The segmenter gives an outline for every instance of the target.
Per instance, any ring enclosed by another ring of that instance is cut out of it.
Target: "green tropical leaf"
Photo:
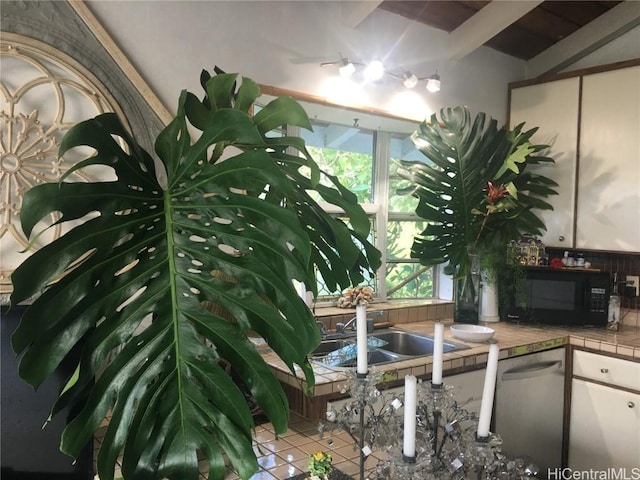
[[[53,414],[68,406],[73,413],[61,438],[61,450],[75,458],[109,414],[110,419],[96,462],[101,480],[113,480],[116,460],[123,455],[122,471],[125,479],[198,480],[199,461],[208,463],[211,480],[224,478],[226,457],[242,478],[249,478],[258,468],[251,440],[253,423],[244,392],[250,392],[280,434],[288,425],[288,401],[277,379],[247,337],[257,331],[291,370],[302,369],[309,389],[315,382],[307,356],[320,341],[314,316],[296,292],[292,280],[315,282],[316,267],[328,281],[345,288],[380,265],[380,253],[366,240],[370,227],[367,216],[351,194],[334,178],[331,188],[318,185],[321,172],[298,137],[285,137],[270,143],[270,130],[288,122],[305,127],[309,122],[300,106],[291,99],[276,100],[251,117],[251,105],[259,93],[255,82],[218,71],[213,78],[205,71],[201,77],[206,94],[202,102],[186,91],[181,94],[175,118],[157,137],[155,149],[159,165],[137,143],[115,114],[104,114],[74,126],[61,142],[60,155],[79,147],[92,147],[96,153],[73,168],[99,165],[112,170],[118,180],[108,182],[44,184],[32,188],[25,195],[21,213],[22,228],[29,237],[39,222],[55,211],[61,215],[56,224],[71,226],[63,236],[31,255],[12,275],[13,291],[11,301],[16,304],[35,296],[12,337],[13,349],[21,355],[20,375],[36,388],[78,347],[81,351],[76,371],[52,409]],[[327,215],[307,192],[315,189],[328,200],[344,209],[351,225]],[[189,123],[203,132],[194,142],[189,135]],[[299,157],[286,153],[291,148],[300,153]],[[308,167],[308,178],[301,173],[301,166]]]
[[[532,212],[532,208],[551,208],[542,198],[558,193],[552,188],[557,185],[548,178],[527,172],[529,166],[554,160],[535,155],[547,146],[531,144],[529,140],[537,129],[522,131],[524,124],[519,125],[512,131],[497,126],[497,122],[480,112],[473,120],[468,109],[461,107],[441,109],[439,118],[434,114],[429,122],[423,122],[412,137],[417,147],[426,158],[422,161],[401,161],[402,167],[397,173],[411,184],[397,193],[411,194],[420,199],[415,213],[429,222],[425,230],[414,238],[411,256],[427,266],[446,263],[445,272],[462,278],[470,268],[467,246],[504,242],[526,233],[539,234],[544,228],[543,222]],[[492,206],[486,202],[487,187],[489,182],[506,187],[510,195]]]

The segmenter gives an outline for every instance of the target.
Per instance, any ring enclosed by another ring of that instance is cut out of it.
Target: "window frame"
[[[381,266],[375,273],[375,289],[376,302],[385,302],[404,301],[408,299],[389,299],[386,278],[387,265],[391,263],[401,263],[396,259],[390,260],[387,253],[388,237],[387,225],[389,220],[394,221],[400,220],[407,221],[423,222],[425,221],[414,213],[389,212],[389,203],[390,183],[389,169],[391,158],[391,138],[399,133],[365,128],[372,132],[373,138],[372,197],[373,203],[360,203],[363,209],[373,220],[373,230],[374,244],[381,252]],[[424,300],[437,299],[439,295],[439,284],[440,274],[438,266],[432,266],[432,281],[433,295],[429,297],[423,297]],[[328,213],[334,215],[344,214],[343,210],[334,205],[319,201],[320,206]],[[329,306],[335,303],[335,297],[317,300],[316,306]],[[300,136],[300,127],[286,125],[286,134]],[[311,121],[320,123],[342,125],[323,118],[314,117]],[[402,259],[402,263],[412,263],[419,264],[419,260],[411,258]]]

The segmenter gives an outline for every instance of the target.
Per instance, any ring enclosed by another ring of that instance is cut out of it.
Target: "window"
[[[409,256],[414,236],[424,230],[426,223],[414,214],[418,199],[408,195],[397,195],[397,189],[402,186],[402,181],[396,173],[399,159],[424,161],[424,156],[418,152],[409,137],[416,127],[415,123],[403,134],[358,126],[358,118],[352,125],[333,123],[316,120],[312,121],[314,131],[300,130],[290,131],[304,139],[311,154],[322,169],[335,176],[348,188],[356,194],[365,211],[370,214],[373,227],[371,241],[382,253],[383,264],[370,284],[380,300],[430,298],[435,295],[434,275],[432,267],[424,267]],[[319,283],[320,296],[327,300],[337,297],[342,292],[330,292]]]
[[[388,134],[390,138],[389,159],[386,178],[389,185],[386,207],[387,215],[386,258],[385,272],[386,284],[386,295],[387,299],[428,298],[435,296],[433,268],[421,266],[418,260],[410,258],[411,248],[414,237],[426,228],[426,222],[419,218],[414,213],[418,203],[418,199],[410,195],[397,193],[400,188],[408,186],[406,181],[402,180],[397,173],[400,160],[424,161],[425,157],[416,149],[410,137],[406,135]]]

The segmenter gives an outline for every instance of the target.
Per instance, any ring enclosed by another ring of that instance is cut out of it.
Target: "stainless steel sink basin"
[[[325,355],[341,348],[351,343],[355,343],[353,341],[349,342],[348,340],[327,340],[321,342],[319,346],[313,351],[311,355],[312,357],[321,356]]]
[[[397,329],[379,330],[369,335],[368,365],[382,365],[413,358],[432,355],[434,342],[433,337]],[[354,337],[350,339],[324,340],[311,355],[311,361],[333,369],[343,370],[355,367],[357,359],[357,350]],[[444,342],[443,351],[448,352],[468,348],[466,345],[450,342]]]
[[[387,343],[382,348],[387,351],[402,355],[413,356],[433,355],[434,341],[432,337],[404,331],[399,331],[395,330],[378,333],[371,335]],[[466,346],[448,342],[444,342],[443,347],[443,352],[448,352],[457,350],[461,348],[467,348]]]

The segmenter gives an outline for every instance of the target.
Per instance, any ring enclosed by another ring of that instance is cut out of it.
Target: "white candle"
[[[367,331],[366,318],[367,316],[366,305],[356,305],[356,321],[357,343],[357,374],[367,374],[368,370],[368,361],[367,356],[368,352],[367,343]]]
[[[481,404],[477,435],[479,437],[488,437],[489,431],[493,405],[499,354],[499,346],[496,344],[490,344],[488,358]]]
[[[403,456],[414,458],[415,456],[416,426],[417,383],[417,380],[415,376],[411,375],[407,375],[405,378],[404,416]]]
[[[444,326],[442,323],[438,322],[434,324],[434,342],[433,363],[432,384],[438,385],[442,384],[443,353],[443,348]]]

